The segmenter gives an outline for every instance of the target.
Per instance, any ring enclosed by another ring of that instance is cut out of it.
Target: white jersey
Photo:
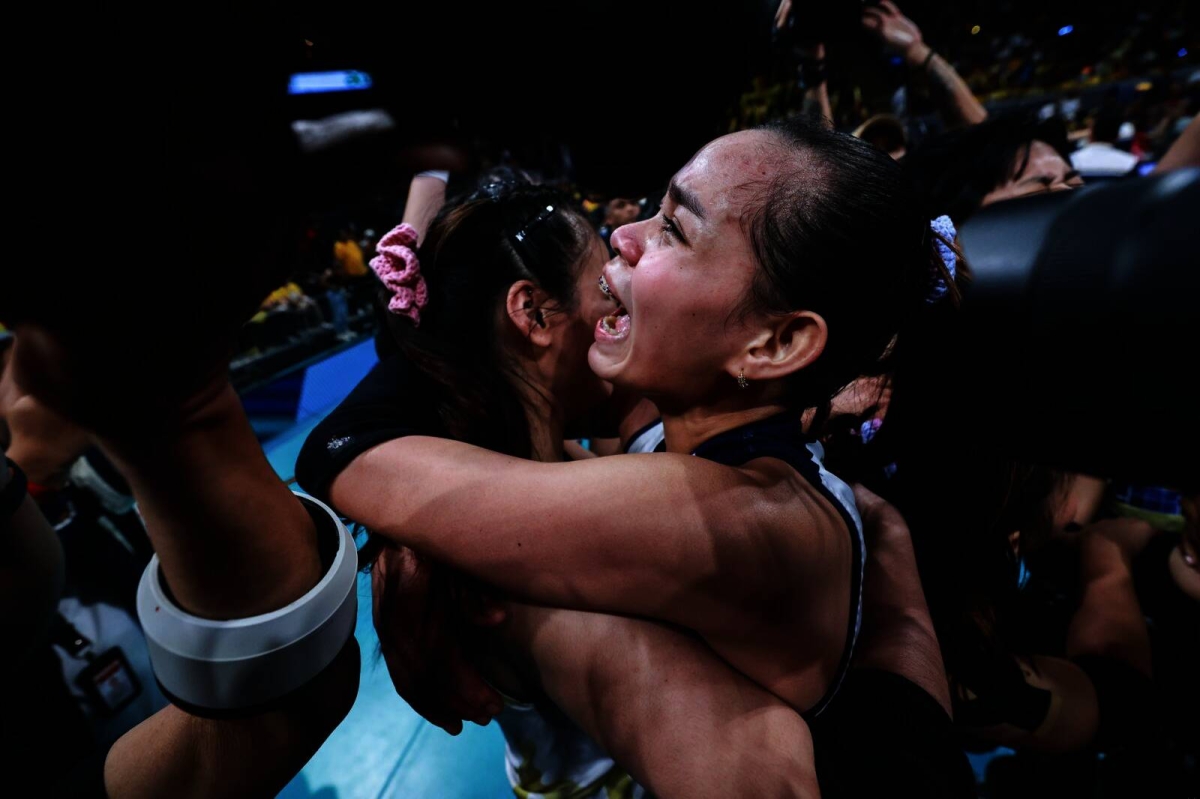
[[[640,786],[593,741],[568,718],[552,706],[541,708],[505,697],[505,708],[496,719],[506,739],[506,771],[515,795],[521,799],[644,799],[650,795]]]

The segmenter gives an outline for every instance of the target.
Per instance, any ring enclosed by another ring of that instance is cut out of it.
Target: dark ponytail
[[[764,126],[780,145],[779,166],[772,181],[746,184],[757,195],[742,220],[759,266],[743,310],[780,314],[802,308],[821,314],[829,328],[828,344],[816,362],[793,375],[787,397],[792,406],[824,408],[834,395],[859,376],[884,373],[888,368],[887,357],[903,332],[922,313],[940,280],[949,287],[943,302],[958,303],[957,288],[939,254],[930,219],[901,168],[890,157],[864,141],[831,130],[803,117]]]

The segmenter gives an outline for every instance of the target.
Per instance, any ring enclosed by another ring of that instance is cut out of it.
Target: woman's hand
[[[422,717],[454,736],[461,732],[463,719],[485,726],[502,708],[502,696],[488,684],[469,655],[469,642],[472,625],[493,626],[506,620],[503,610],[488,602],[445,566],[427,561],[409,548],[386,546],[372,568],[373,615],[387,669],[398,694]]]
[[[221,389],[238,330],[270,292],[285,282],[298,239],[291,239],[287,225],[271,226],[271,214],[265,212],[261,229],[229,231],[203,227],[187,218],[193,209],[185,203],[176,211],[180,216],[179,229],[163,242],[150,238],[140,244],[144,252],[111,270],[90,264],[64,274],[49,269],[4,298],[16,331],[11,367],[17,384],[52,410],[97,433],[150,427],[161,418],[178,416],[181,409]],[[151,240],[163,250],[150,250]]]
[[[1082,534],[1084,544],[1103,547],[1102,541],[1112,546],[1112,551],[1119,554],[1126,564],[1131,564],[1136,557],[1158,533],[1147,521],[1133,518],[1114,518],[1096,522],[1086,527]]]
[[[781,30],[787,25],[788,19],[791,13],[792,4],[791,0],[781,0],[780,5],[778,6],[774,21],[774,26],[776,30]]]
[[[1200,569],[1200,494],[1194,494],[1183,497],[1181,503],[1185,523],[1179,548],[1186,563],[1193,569]]]
[[[9,428],[11,439],[7,456],[20,465],[31,482],[50,488],[59,488],[65,481],[68,470],[89,446],[90,440],[86,431],[48,408],[33,396],[25,394],[16,399],[5,411],[3,417]]]
[[[855,484],[853,488],[855,500],[863,523],[864,533],[868,538],[879,535],[901,533],[907,538],[909,531],[907,523],[895,507],[860,484]]]
[[[1183,497],[1182,506],[1185,524],[1179,545],[1170,555],[1169,568],[1172,577],[1183,592],[1194,600],[1200,602],[1200,494],[1194,493]]]
[[[929,48],[923,41],[923,37],[919,28],[911,19],[907,18],[891,0],[881,0],[879,5],[866,8],[863,12],[862,23],[865,29],[873,33],[884,45],[889,52],[903,56],[910,65],[919,65],[929,53]]]

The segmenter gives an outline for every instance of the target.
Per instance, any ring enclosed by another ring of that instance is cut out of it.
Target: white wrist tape
[[[190,615],[178,607],[164,586],[157,556],[153,556],[138,585],[137,612],[145,633],[152,665],[161,687],[172,699],[205,710],[223,711],[253,708],[268,703],[306,684],[330,664],[353,634],[357,615],[357,552],[352,535],[328,506],[306,495],[296,493],[316,523],[318,537],[326,537],[323,549],[334,550],[332,536],[337,536],[336,553],[321,580],[308,593],[283,608],[254,617],[215,621]]]

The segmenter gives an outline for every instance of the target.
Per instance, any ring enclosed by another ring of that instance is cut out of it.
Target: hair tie
[[[873,418],[863,422],[860,427],[860,431],[861,439],[864,445],[869,444],[877,435],[883,424],[883,420],[879,418]],[[885,477],[889,479],[895,476],[898,468],[896,462],[883,465],[883,473]]]
[[[946,215],[942,215],[930,221],[930,229],[935,233],[934,240],[939,255],[952,280],[956,278],[957,257],[952,249],[946,242],[953,242],[957,236],[957,231],[950,217]],[[950,289],[943,275],[939,274],[930,294],[926,300],[927,304],[933,304],[940,300]]]
[[[427,286],[420,272],[420,266],[415,250],[417,242],[417,231],[410,225],[405,223],[396,227],[384,235],[377,246],[377,255],[370,262],[370,266],[392,295],[388,305],[389,313],[409,316],[416,328],[420,322],[420,310],[427,305]]]

